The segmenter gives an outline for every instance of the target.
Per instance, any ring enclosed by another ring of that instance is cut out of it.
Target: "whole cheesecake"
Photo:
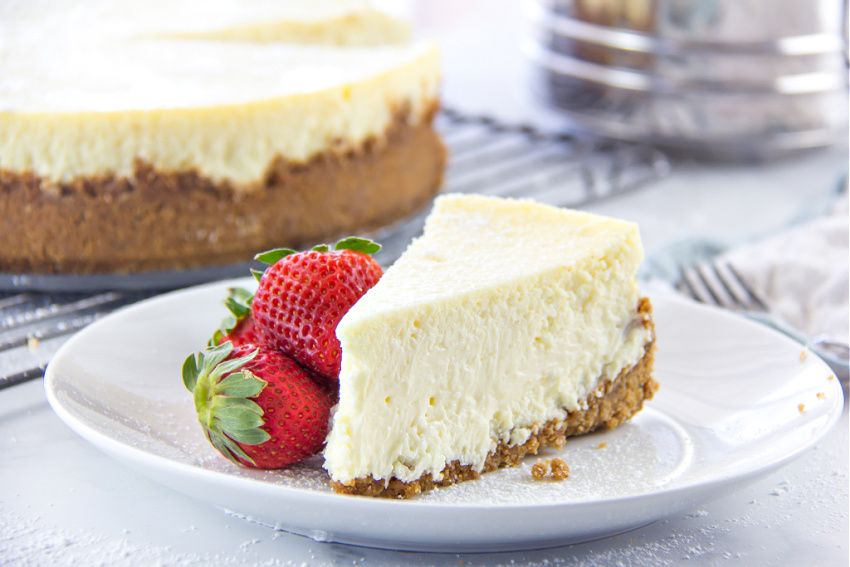
[[[405,498],[435,487],[478,477],[481,473],[518,463],[525,455],[547,445],[562,446],[567,437],[603,428],[614,428],[638,412],[658,387],[651,377],[655,338],[649,301],[641,296],[634,276],[643,256],[638,229],[633,223],[531,202],[469,195],[438,196],[422,235],[344,317],[336,330],[343,350],[339,400],[323,457],[335,491],[340,493]]]
[[[36,0],[0,5],[0,216],[0,271],[43,273],[106,273],[178,269],[243,261],[257,251],[283,245],[295,247],[388,224],[426,205],[441,185],[446,152],[431,123],[439,105],[439,56],[434,44],[408,42],[408,25],[365,2],[316,1],[236,3],[220,1],[127,2]]]

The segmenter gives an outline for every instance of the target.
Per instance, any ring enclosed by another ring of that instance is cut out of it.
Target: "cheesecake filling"
[[[0,85],[0,169],[10,172],[27,172],[51,182],[69,182],[77,178],[105,176],[131,178],[138,159],[163,172],[195,172],[217,183],[228,182],[237,190],[249,191],[257,187],[275,159],[301,164],[324,152],[354,150],[370,139],[380,139],[400,112],[411,125],[427,119],[439,96],[439,55],[434,44],[339,49],[334,47],[255,44],[226,42],[166,40],[119,41],[106,48],[97,42],[74,46],[65,52],[4,51],[0,45],[0,67],[6,71]]]
[[[338,330],[344,351],[340,398],[325,452],[326,465],[334,482],[345,483],[358,479],[414,481],[428,473],[437,481],[448,463],[455,461],[481,472],[488,456],[499,444],[516,445],[524,443],[539,425],[565,418],[568,411],[580,409],[601,383],[614,379],[641,359],[652,337],[646,326],[635,323],[638,291],[626,258],[596,258],[590,266],[564,266],[555,272],[520,279],[514,286],[497,292],[485,286],[466,293],[461,301],[427,301],[392,317],[372,314],[367,325],[358,324],[357,313]]]

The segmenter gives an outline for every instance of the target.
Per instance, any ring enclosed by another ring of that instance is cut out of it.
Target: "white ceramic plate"
[[[482,551],[530,549],[590,540],[626,531],[687,510],[761,477],[797,456],[823,436],[841,415],[844,392],[827,365],[781,334],[748,320],[670,296],[653,296],[659,347],[655,375],[662,388],[639,415],[618,429],[570,440],[562,451],[547,451],[541,457],[561,456],[571,468],[571,477],[564,482],[533,481],[530,471],[534,456],[519,466],[490,473],[477,480],[430,492],[407,502],[335,495],[331,492],[319,456],[280,472],[261,472],[236,467],[218,455],[203,436],[194,414],[191,396],[183,387],[180,370],[184,358],[202,347],[225,313],[221,303],[232,281],[206,285],[154,298],[116,312],[85,329],[64,345],[46,371],[46,391],[53,409],[71,428],[100,449],[167,486],[255,520],[318,540],[403,550]],[[249,286],[252,280],[237,280],[238,284]]]

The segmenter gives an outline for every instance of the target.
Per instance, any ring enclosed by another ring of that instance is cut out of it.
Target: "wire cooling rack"
[[[667,174],[671,165],[663,154],[651,147],[632,143],[592,139],[566,134],[545,133],[527,125],[508,125],[493,119],[444,110],[437,119],[437,126],[449,150],[450,157],[445,176],[443,192],[464,192],[511,197],[526,197],[554,205],[575,208],[633,191]],[[208,270],[135,275],[118,278],[110,275],[76,276],[42,276],[22,274],[0,274],[0,336],[0,389],[42,377],[47,364],[61,345],[75,332],[114,310],[160,293],[201,282],[247,275],[247,263]],[[375,258],[384,266],[390,265],[421,230],[425,216],[424,212],[370,235],[384,245]]]

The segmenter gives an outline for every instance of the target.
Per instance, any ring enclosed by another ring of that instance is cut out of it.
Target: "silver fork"
[[[679,285],[679,290],[694,299],[703,303],[714,305],[745,314],[749,317],[771,326],[801,343],[828,363],[841,381],[846,384],[848,380],[848,367],[850,367],[850,346],[827,335],[809,337],[771,313],[767,305],[759,296],[744,280],[736,269],[728,261],[716,260],[701,263],[692,268],[682,270]]]

